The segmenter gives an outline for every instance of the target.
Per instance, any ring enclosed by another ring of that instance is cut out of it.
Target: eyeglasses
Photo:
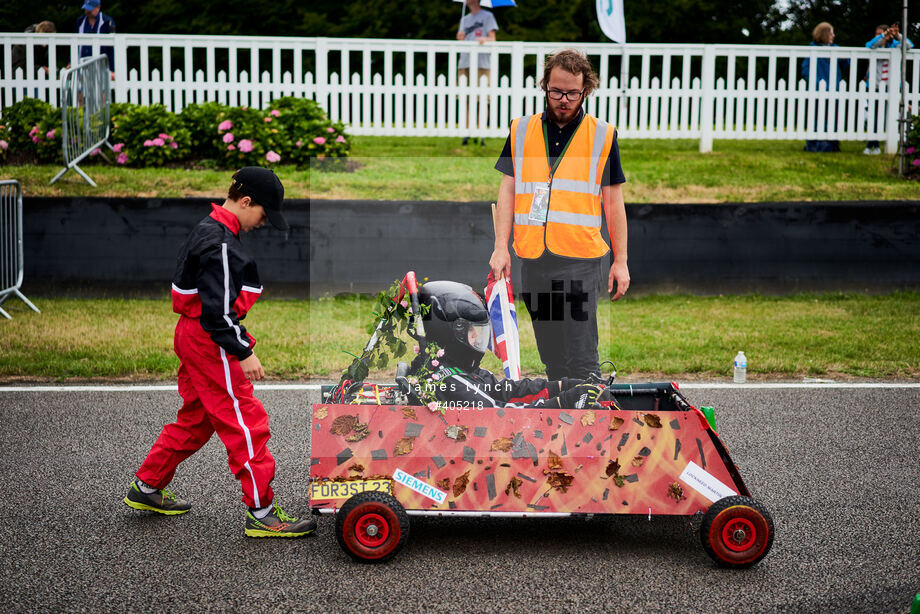
[[[568,101],[573,102],[577,101],[583,97],[585,90],[577,91],[563,91],[551,89],[546,91],[550,98],[557,101],[562,100],[564,96]]]

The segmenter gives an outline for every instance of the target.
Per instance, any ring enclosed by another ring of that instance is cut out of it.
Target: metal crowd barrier
[[[0,306],[10,297],[14,295],[19,297],[33,310],[40,313],[39,309],[32,304],[20,290],[24,275],[23,260],[23,232],[22,209],[22,194],[19,182],[15,180],[2,180],[0,184]],[[11,320],[10,315],[0,307],[0,314]]]
[[[65,168],[52,179],[50,184],[54,183],[69,170],[73,169],[95,188],[96,183],[77,165],[94,150],[105,144],[112,150],[112,146],[108,141],[110,130],[110,74],[107,55],[98,55],[72,68],[62,71],[61,82],[61,106],[63,129],[62,134],[63,140],[62,145]]]

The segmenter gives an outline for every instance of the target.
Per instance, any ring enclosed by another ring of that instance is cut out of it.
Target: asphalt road
[[[225,452],[217,437],[181,466],[172,487],[195,505],[189,514],[168,518],[135,511],[122,504],[130,478],[164,423],[174,418],[179,396],[170,391],[0,392],[0,471],[6,520],[0,529],[0,610],[22,612],[122,611],[225,612],[456,611],[473,612],[823,612],[908,613],[920,579],[920,388],[870,389],[693,389],[685,392],[694,405],[715,405],[719,429],[752,493],[770,509],[777,528],[773,550],[756,568],[740,571],[718,569],[705,554],[687,519],[627,517],[580,519],[413,519],[410,544],[389,565],[356,565],[335,544],[333,518],[321,517],[317,536],[298,540],[245,539],[239,487],[227,469]],[[269,409],[273,437],[270,446],[278,462],[275,493],[288,512],[307,512],[309,409],[318,392],[265,389],[257,393]]]

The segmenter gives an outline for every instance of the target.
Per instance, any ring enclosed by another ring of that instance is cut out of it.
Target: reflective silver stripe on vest
[[[533,193],[536,183],[532,182],[524,183],[522,179],[524,160],[523,152],[527,129],[528,124],[532,116],[523,116],[518,122],[515,140],[515,146],[513,162],[516,194]]]
[[[606,137],[607,128],[608,124],[604,120],[598,119],[596,127],[596,131],[592,148],[590,173],[589,176],[589,182],[592,186],[597,184],[597,168],[602,155]],[[599,185],[597,193],[599,193]]]
[[[601,228],[602,222],[602,215],[594,216],[590,215],[555,211],[548,211],[547,221],[552,222],[594,228]],[[514,224],[522,226],[543,226],[543,222],[532,221],[528,214],[515,214],[514,219]]]
[[[600,192],[600,186],[595,183],[564,179],[558,179],[554,178],[552,182],[552,188],[571,192],[582,193],[597,196]],[[593,158],[592,158],[592,169],[597,168]]]

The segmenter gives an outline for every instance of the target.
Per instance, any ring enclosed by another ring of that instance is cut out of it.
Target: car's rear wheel
[[[409,533],[409,520],[404,508],[394,496],[378,492],[363,492],[350,497],[336,515],[336,533],[337,541],[344,551],[357,561],[368,563],[381,563],[393,558],[406,543]]]
[[[704,515],[700,529],[700,538],[705,551],[719,565],[728,567],[741,568],[750,567],[764,558],[771,548],[774,538],[774,524],[771,516],[764,506],[752,498],[741,496],[730,496],[722,499],[713,504]]]

